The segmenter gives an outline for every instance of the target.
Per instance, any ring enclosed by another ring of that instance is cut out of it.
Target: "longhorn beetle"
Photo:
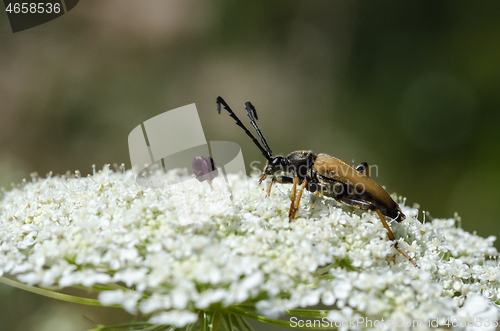
[[[330,197],[341,203],[364,210],[376,212],[388,234],[389,239],[394,242],[394,247],[416,267],[416,263],[399,247],[392,231],[384,219],[384,215],[394,219],[395,221],[400,222],[404,220],[405,216],[398,205],[383,188],[370,178],[368,164],[362,161],[355,169],[339,159],[326,154],[315,154],[311,151],[295,151],[286,156],[279,155],[273,156],[271,151],[255,120],[258,118],[255,108],[249,101],[245,103],[247,114],[263,145],[262,147],[257,140],[243,124],[220,95],[217,99],[217,108],[219,115],[222,106],[251,139],[260,150],[267,162],[260,179],[259,184],[268,176],[272,178],[266,194],[269,196],[273,183],[292,184],[291,204],[289,211],[289,222],[295,218],[304,189],[314,193],[319,197],[320,193],[325,196]],[[297,195],[297,185],[301,186]]]

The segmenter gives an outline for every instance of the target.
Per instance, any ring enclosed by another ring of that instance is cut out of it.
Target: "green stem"
[[[111,283],[104,285],[100,284],[96,284],[90,287],[88,287],[78,284],[72,285],[73,288],[79,289],[91,292],[98,293],[102,292],[103,291],[110,291],[119,289],[126,290],[128,289],[126,288],[118,285],[116,284]]]
[[[290,315],[304,317],[320,318],[327,317],[329,310],[323,310],[303,309],[295,309],[291,310],[285,310],[285,315]],[[257,310],[254,305],[243,304],[239,305],[235,305],[231,307],[247,311],[255,311]]]
[[[244,321],[243,317],[239,315],[232,314],[230,317],[232,319],[232,323],[235,327],[236,325],[237,330],[242,331],[255,331],[252,327],[248,328],[243,321]]]
[[[251,331],[255,331],[253,327],[246,321],[246,319],[241,316],[236,317],[239,319],[241,327],[242,325],[246,330]]]
[[[203,311],[199,314],[201,321],[201,325],[200,330],[205,331],[217,331],[220,323],[220,313],[217,312],[219,311]]]
[[[221,320],[221,314],[217,311],[215,311],[213,316],[212,327],[211,326],[211,331],[216,331],[220,328],[219,327]]]
[[[51,298],[59,300],[68,302],[88,305],[93,306],[103,306],[98,300],[69,295],[60,293],[53,291],[31,286],[21,283],[17,281],[11,280],[4,277],[0,277],[0,282],[10,286],[24,290]],[[112,306],[106,306],[109,307],[122,307],[118,305],[114,305]]]
[[[297,325],[292,325],[292,322],[288,321],[285,321],[277,319],[272,319],[256,314],[245,311],[244,310],[232,307],[225,309],[231,313],[246,317],[262,322],[275,325],[294,328]],[[329,327],[302,327],[302,329],[311,330],[334,330]],[[309,317],[314,317],[313,315]]]
[[[329,312],[328,310],[321,310],[301,309],[294,309],[292,310],[286,310],[285,313],[286,315],[290,315],[302,317],[320,318],[327,317],[327,316]]]
[[[87,331],[115,331],[117,330],[126,328],[130,330],[131,327],[135,329],[136,330],[142,330],[151,326],[151,324],[146,322],[131,322],[133,323],[129,323],[111,326],[108,327],[104,326],[98,326],[97,328]]]
[[[225,325],[227,330],[232,331],[234,329],[232,325],[231,318],[231,314],[227,314],[221,313],[223,319],[225,323]]]
[[[198,316],[198,318],[200,322],[200,331],[205,331],[206,329],[206,322],[207,324],[206,317],[206,313],[202,311],[199,311]]]

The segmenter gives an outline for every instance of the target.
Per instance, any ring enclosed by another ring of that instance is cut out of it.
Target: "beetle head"
[[[287,158],[283,156],[279,155],[269,159],[263,171],[263,174],[259,182],[262,182],[268,175],[271,176],[276,174],[277,173],[285,171],[288,164],[289,163]]]

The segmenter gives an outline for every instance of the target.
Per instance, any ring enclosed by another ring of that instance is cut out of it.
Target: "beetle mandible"
[[[295,151],[286,156],[279,155],[273,156],[271,151],[255,120],[258,118],[255,108],[249,101],[245,103],[247,114],[263,145],[262,147],[257,140],[243,124],[220,95],[216,101],[219,115],[222,106],[251,139],[260,150],[267,162],[259,182],[260,183],[269,176],[271,181],[266,194],[269,195],[274,182],[285,184],[292,184],[291,204],[289,211],[289,222],[295,218],[304,189],[316,194],[316,197],[320,194],[332,198],[341,203],[364,210],[376,212],[388,234],[389,239],[394,242],[394,247],[416,267],[416,263],[399,247],[392,231],[385,220],[384,215],[400,222],[404,220],[405,216],[398,205],[383,188],[370,178],[368,164],[364,161],[355,168],[335,157],[322,153],[317,155],[310,151]],[[297,185],[301,186],[297,195]]]

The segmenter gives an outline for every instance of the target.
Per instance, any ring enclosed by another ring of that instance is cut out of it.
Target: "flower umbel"
[[[138,186],[131,171],[116,172],[106,169],[90,177],[33,177],[31,182],[5,193],[0,205],[0,275],[6,275],[0,281],[68,301],[77,299],[39,288],[83,287],[99,292],[98,301],[79,297],[81,303],[119,306],[132,314],[143,314],[149,322],[133,324],[136,330],[165,325],[190,329],[195,325],[208,329],[250,330],[250,326],[242,316],[285,326],[293,326],[290,322],[275,319],[284,314],[313,318],[330,318],[332,322],[360,318],[423,321],[423,328],[431,327],[427,322],[438,318],[441,327],[446,327],[446,318],[453,316],[476,316],[479,308],[465,299],[485,300],[484,309],[491,317],[499,314],[490,303],[500,303],[500,268],[490,257],[499,255],[493,245],[494,237],[482,238],[458,228],[454,219],[439,220],[423,223],[417,219],[419,209],[402,206],[407,219],[399,224],[393,222],[391,226],[400,246],[416,261],[420,268],[416,268],[394,250],[377,216],[339,205],[332,199],[304,195],[296,219],[288,223],[289,187],[279,186],[268,199],[263,188],[258,186],[258,177],[251,178],[248,198],[233,202],[231,208],[205,222],[180,226],[171,196],[177,194],[175,185],[159,189],[149,189]],[[215,208],[228,197],[211,196],[209,183],[192,181],[192,189],[202,196],[203,208]],[[227,175],[232,187],[243,181],[239,175]],[[327,305],[327,310],[302,309],[320,304]],[[167,173],[171,177],[188,176],[181,171]]]

